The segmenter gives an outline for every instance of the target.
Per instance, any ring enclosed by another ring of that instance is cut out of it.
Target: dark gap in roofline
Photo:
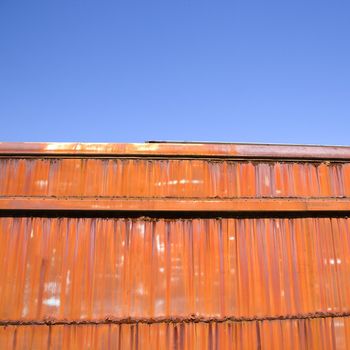
[[[103,210],[99,211],[81,210],[42,210],[0,209],[0,217],[34,217],[57,218],[111,218],[138,219],[160,220],[203,219],[226,219],[233,218],[240,219],[279,218],[291,219],[302,218],[350,218],[350,211],[315,211],[299,212],[281,211],[261,212],[257,211],[245,212],[223,212],[203,211],[199,212],[179,211],[117,211]]]

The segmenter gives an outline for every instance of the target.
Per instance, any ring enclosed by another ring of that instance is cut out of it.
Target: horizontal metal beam
[[[69,156],[134,156],[188,157],[218,157],[241,158],[265,158],[288,159],[321,159],[350,160],[350,147],[340,146],[286,145],[223,143],[123,143],[33,143],[0,143],[0,156],[13,155],[24,155]]]
[[[116,198],[78,198],[74,197],[66,198],[22,197],[2,197],[0,200],[0,210],[43,210],[47,211],[60,210],[101,211],[127,211],[150,212],[154,211],[183,212],[306,212],[310,211],[329,212],[350,212],[350,198],[344,199],[327,198],[325,199],[307,199],[303,198],[295,199],[190,199],[165,199],[159,198],[155,199],[143,198],[132,199]]]

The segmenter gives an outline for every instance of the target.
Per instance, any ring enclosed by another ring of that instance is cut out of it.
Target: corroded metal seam
[[[203,317],[194,315],[187,317],[169,317],[147,318],[117,318],[109,316],[103,319],[83,319],[73,320],[61,319],[47,318],[39,320],[0,320],[0,326],[17,326],[15,325],[26,326],[45,325],[49,326],[54,325],[89,325],[112,324],[150,324],[148,325],[157,324],[202,323],[216,323],[233,322],[237,323],[246,322],[281,321],[331,318],[346,317],[350,317],[350,312],[328,312],[326,313],[320,312],[306,314],[286,315],[255,317]]]

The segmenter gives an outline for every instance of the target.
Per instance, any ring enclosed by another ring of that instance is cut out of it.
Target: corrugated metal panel
[[[350,349],[350,218],[350,148],[342,147],[218,144],[174,144],[0,144],[0,349],[276,349]]]
[[[0,163],[0,192],[1,196],[109,197],[127,197],[210,198],[316,197],[350,197],[350,163],[324,162],[229,161],[186,159],[109,159],[73,158],[37,159],[1,158]]]
[[[337,218],[273,219],[204,219],[185,220],[105,219],[1,218],[0,271],[5,282],[0,292],[0,319],[19,320],[67,319],[82,320],[111,318],[152,318],[193,317],[207,318],[214,317],[251,318],[282,317],[286,315],[293,315],[350,313],[350,219]],[[16,304],[11,303],[15,296]]]

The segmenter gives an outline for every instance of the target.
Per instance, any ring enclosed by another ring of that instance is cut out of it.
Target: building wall
[[[151,143],[149,154],[145,144],[141,156],[115,151],[127,146],[105,145],[104,154],[90,154],[84,149],[69,155],[69,146],[62,155],[58,146],[37,151],[17,145],[0,148],[0,349],[280,349],[350,349],[350,154],[346,147],[338,158],[332,148],[326,147],[302,157],[299,145],[284,153],[271,145],[269,158],[247,153],[227,153],[218,157],[217,145],[205,145],[207,151],[191,156],[187,144],[175,145],[180,154],[152,154],[154,147]]]

